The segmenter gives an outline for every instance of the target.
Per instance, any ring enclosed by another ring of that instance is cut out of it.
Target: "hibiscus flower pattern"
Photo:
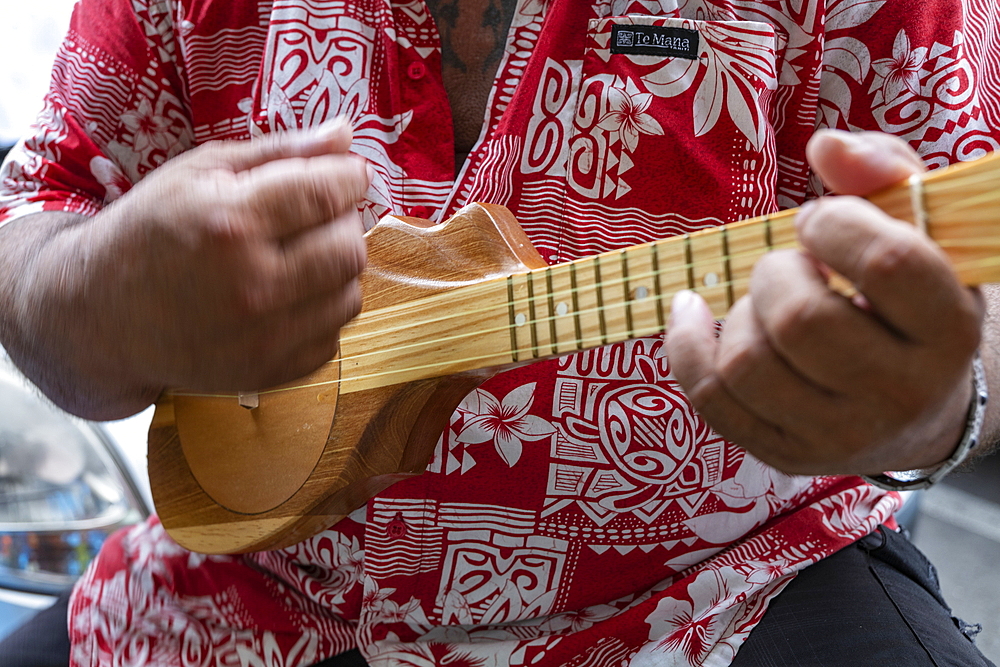
[[[659,638],[658,648],[665,652],[681,652],[690,664],[698,664],[714,645],[729,621],[729,615],[720,615],[716,613],[720,603],[731,595],[726,581],[718,572],[706,571],[698,575],[687,587],[687,598],[665,598],[658,604],[655,613],[646,619],[650,626],[650,639]]]
[[[169,132],[171,124],[167,119],[158,113],[154,113],[151,103],[148,99],[142,99],[137,109],[122,114],[121,120],[126,129],[131,133],[133,146],[138,152],[147,152],[153,149],[168,151],[172,142]]]
[[[932,165],[953,162],[999,144],[1000,79],[987,65],[999,58],[988,0],[930,0],[925,12],[910,12],[884,0],[601,0],[584,6],[563,0],[520,0],[476,155],[456,181],[447,144],[447,98],[434,67],[419,81],[407,77],[408,64],[440,57],[424,1],[327,3],[274,0],[261,15],[253,0],[227,0],[226,11],[178,16],[176,4],[134,0],[141,27],[117,25],[129,12],[107,15],[108,25],[75,14],[76,54],[59,56],[62,73],[33,137],[14,150],[4,169],[0,222],[40,210],[96,209],[180,150],[201,143],[308,125],[342,113],[356,129],[355,147],[376,169],[367,223],[380,211],[450,210],[501,193],[545,259],[600,253],[803,202],[809,172],[803,146],[817,126],[890,131],[910,141]],[[678,456],[674,486],[638,478],[646,465],[661,479],[674,470],[649,452],[686,444],[695,413],[680,402],[665,423],[630,408],[627,421],[600,410],[602,397],[640,382],[666,389],[667,373],[629,375],[637,355],[623,345],[608,348],[607,361],[566,373],[545,362],[500,373],[465,402],[446,432],[437,469],[390,487],[371,503],[372,524],[344,521],[297,547],[267,556],[205,557],[181,551],[152,522],[102,550],[74,597],[72,665],[311,665],[358,644],[371,665],[538,667],[573,665],[726,665],[792,573],[848,543],[891,515],[899,500],[849,478],[817,479],[808,490],[712,437],[690,440],[695,457]],[[191,95],[183,84],[192,67],[217,70],[219,52],[191,50],[192,38],[232,41],[230,22],[258,15],[268,41],[245,45],[254,81],[221,72],[211,95]],[[631,23],[698,30],[698,59],[633,57],[608,50],[611,26]],[[629,489],[611,474],[630,463]],[[638,426],[645,437],[622,436],[617,427]],[[705,196],[714,178],[719,196]]]
[[[650,114],[646,113],[653,99],[652,93],[642,93],[631,79],[626,78],[623,86],[620,79],[616,79],[615,84],[607,88],[607,105],[612,109],[601,118],[598,124],[600,128],[618,134],[626,148],[630,153],[636,149],[640,135],[664,135],[663,128]]]
[[[904,28],[896,34],[893,46],[892,57],[876,60],[871,64],[876,74],[873,78],[870,92],[876,92],[874,100],[875,105],[891,103],[906,92],[915,97],[920,95],[920,80],[921,72],[927,60],[928,49],[925,47],[911,48],[911,43]]]
[[[556,429],[550,422],[530,412],[534,398],[535,382],[516,387],[500,400],[487,391],[478,389],[464,399],[457,409],[466,417],[456,437],[457,442],[471,445],[493,442],[497,452],[510,468],[521,458],[524,441],[538,441],[552,435]]]
[[[726,509],[688,519],[684,523],[700,537],[710,543],[722,545],[749,533],[773,515],[788,507],[797,495],[809,489],[814,481],[809,477],[787,475],[765,464],[746,452],[735,475],[720,482],[711,488],[712,493],[721,500]]]

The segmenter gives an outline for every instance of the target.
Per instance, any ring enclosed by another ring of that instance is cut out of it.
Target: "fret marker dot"
[[[568,305],[564,302],[559,302],[556,307],[556,312],[559,316],[563,316],[567,315],[569,309]]]
[[[703,282],[706,287],[713,287],[717,285],[719,281],[718,275],[713,272],[708,272],[704,277]]]
[[[649,294],[649,290],[644,286],[638,286],[634,291],[634,299],[638,300],[645,299]]]
[[[523,326],[526,322],[526,317],[524,313],[520,313],[515,316],[515,324],[518,326]]]

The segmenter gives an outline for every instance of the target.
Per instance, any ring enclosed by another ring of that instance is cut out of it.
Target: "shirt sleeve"
[[[43,108],[28,135],[13,148],[0,171],[0,226],[29,214],[45,211],[63,211],[92,215],[118,197],[150,171],[194,144],[184,86],[176,63],[177,45],[173,28],[173,2],[82,0],[75,8],[68,33],[56,57],[49,91],[44,99]]]

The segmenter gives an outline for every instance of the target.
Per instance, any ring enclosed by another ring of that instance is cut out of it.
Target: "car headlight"
[[[142,520],[148,511],[99,426],[75,418],[59,410],[42,398],[15,373],[7,370],[0,357],[0,586],[39,593],[55,593],[71,585],[94,557],[109,534],[120,527]]]

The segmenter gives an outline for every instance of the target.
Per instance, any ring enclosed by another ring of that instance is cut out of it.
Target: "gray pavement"
[[[943,592],[955,615],[967,621],[982,624],[983,630],[977,639],[977,645],[990,660],[1000,665],[1000,455],[993,455],[981,461],[970,471],[953,474],[940,485],[924,492],[914,531],[914,541],[937,567]]]

